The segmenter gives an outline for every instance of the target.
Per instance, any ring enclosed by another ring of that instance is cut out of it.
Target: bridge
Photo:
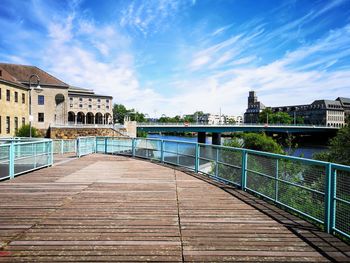
[[[337,237],[350,241],[350,191],[348,186],[350,177],[350,167],[326,162],[237,148],[187,142],[139,138],[97,137],[81,137],[76,140],[21,139],[5,139],[0,142],[0,179],[11,179],[0,183],[0,262],[60,262],[103,261],[108,262],[129,261],[188,262],[238,261],[259,262],[263,261],[290,262],[350,262],[350,246]]]
[[[228,125],[224,124],[220,125],[207,125],[203,124],[181,123],[171,123],[167,124],[159,123],[137,123],[137,130],[148,132],[193,132],[198,134],[198,143],[205,143],[206,139],[206,133],[212,133],[212,143],[220,146],[221,140],[221,133],[240,132],[255,132],[278,133],[301,134],[322,134],[335,135],[339,127],[334,127],[311,125],[287,125],[265,124],[254,124],[232,125]]]

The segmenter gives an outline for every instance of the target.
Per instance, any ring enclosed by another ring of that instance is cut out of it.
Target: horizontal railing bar
[[[348,238],[350,238],[350,234],[348,234],[339,229],[335,227],[332,229],[339,234],[343,235]]]
[[[350,205],[350,201],[337,197],[334,197],[335,200],[346,204],[349,205]]]
[[[320,194],[324,196],[325,194],[326,193],[313,189],[312,189],[302,185],[287,181],[283,179],[277,178],[273,176],[272,176],[262,173],[255,171],[251,171],[253,170],[245,169],[250,172],[251,172],[260,176],[266,177],[275,181],[282,182],[293,186],[302,188],[309,191]]]

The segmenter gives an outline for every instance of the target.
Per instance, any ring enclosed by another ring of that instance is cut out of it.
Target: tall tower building
[[[264,108],[265,110],[265,106],[263,103],[259,102],[255,91],[251,91],[249,92],[248,101],[248,107],[244,115],[244,123],[258,123],[259,118],[259,114]]]

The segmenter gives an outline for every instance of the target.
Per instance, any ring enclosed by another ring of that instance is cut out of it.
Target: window
[[[102,107],[99,105],[97,105],[97,108],[100,109]]]
[[[26,125],[25,124],[25,117],[22,117],[22,126]]]
[[[79,101],[83,101],[83,98],[79,98]]]
[[[109,103],[109,99],[106,99],[106,103]]]
[[[26,94],[22,93],[22,104],[25,104],[25,95]]]
[[[92,105],[87,106],[89,107],[90,110],[92,107]]]
[[[16,92],[14,93],[15,97],[15,102],[18,102],[18,92]]]
[[[10,101],[10,90],[6,90],[6,100],[9,101]]]
[[[44,122],[44,113],[38,113],[38,122]]]
[[[93,99],[89,98],[89,102],[93,101],[91,100]]]
[[[18,129],[18,117],[14,117],[14,126],[16,133]]]
[[[70,107],[73,108],[73,104],[71,102]]]
[[[97,102],[100,103],[101,101],[101,99],[97,99]]]
[[[70,97],[70,101],[73,101],[73,99],[74,98]]]
[[[107,104],[106,109],[109,109],[109,105],[108,106]]]
[[[38,95],[38,105],[44,105],[44,95]]]
[[[10,131],[10,118],[8,115],[6,118],[6,133],[8,133],[9,135]]]
[[[82,104],[79,104],[79,108],[82,108]]]

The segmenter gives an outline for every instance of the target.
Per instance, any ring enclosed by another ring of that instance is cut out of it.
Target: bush
[[[16,136],[17,137],[29,137],[30,135],[30,126],[29,124],[25,124],[27,125],[23,125],[20,129],[18,129],[15,134]],[[31,127],[32,138],[33,137],[39,137],[39,135],[38,131],[35,127]]]
[[[348,125],[339,130],[337,134],[330,142],[330,147],[328,151],[322,152],[314,155],[314,158],[320,160],[337,163],[346,165],[350,165],[350,126]]]
[[[272,138],[263,133],[262,134],[254,133],[246,133],[248,134],[244,134],[243,138],[244,144],[243,142],[243,147],[249,149],[267,152],[275,153],[280,154],[284,154],[284,152],[281,146]]]

